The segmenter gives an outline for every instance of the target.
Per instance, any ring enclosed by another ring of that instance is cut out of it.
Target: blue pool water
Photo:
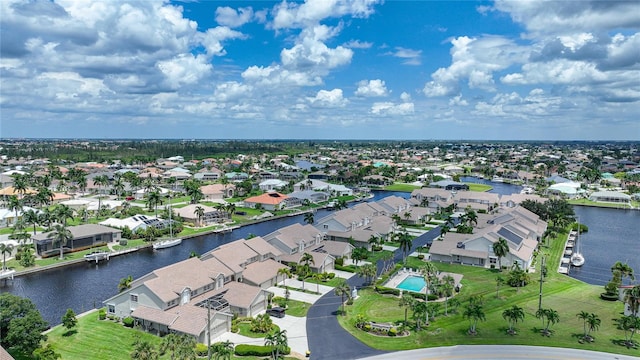
[[[426,284],[424,278],[419,276],[409,276],[401,282],[396,288],[415,292],[419,292],[423,289]]]

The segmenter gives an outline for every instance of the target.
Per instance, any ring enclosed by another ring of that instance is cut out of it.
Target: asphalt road
[[[461,345],[459,346],[445,347],[425,349],[421,349],[399,352],[388,353],[363,359],[364,360],[454,360],[460,359],[465,360],[492,360],[499,359],[532,360],[625,360],[640,359],[637,357],[583,350],[575,349],[545,347],[506,345]]]
[[[338,322],[337,315],[341,300],[332,290],[319,299],[308,311],[306,324],[309,348],[312,360],[337,359],[345,360],[354,359],[384,354],[384,351],[374,349],[361,342],[341,327]],[[410,253],[420,246],[440,235],[440,229],[438,227],[414,239]],[[364,279],[355,276],[346,281],[350,286],[359,288],[363,286]],[[402,251],[398,249],[394,254],[394,262],[402,262]],[[382,261],[377,263],[378,273],[382,268]]]

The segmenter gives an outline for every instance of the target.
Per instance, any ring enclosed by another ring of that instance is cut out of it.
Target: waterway
[[[117,286],[120,279],[130,275],[137,278],[158,268],[166,266],[188,258],[191,251],[201,254],[221,245],[252,235],[263,236],[279,228],[304,221],[303,216],[299,215],[246,226],[225,234],[212,234],[186,240],[179,246],[158,251],[146,250],[112,258],[108,261],[97,265],[83,263],[54,270],[17,277],[12,281],[0,281],[0,292],[9,292],[19,296],[30,298],[34,302],[46,321],[53,325],[58,324],[66,309],[70,308],[79,313],[101,306],[101,302],[117,293]],[[640,224],[640,212],[593,208],[576,207],[576,212],[580,217],[580,221],[588,225],[590,231],[582,236],[583,241],[582,250],[586,257],[586,262],[581,270],[570,273],[575,277],[592,284],[602,284],[610,278],[610,266],[617,260],[625,260],[639,272],[640,239],[637,230]],[[522,187],[504,183],[493,183],[483,179],[465,178],[462,180],[488,184],[494,187],[491,192],[502,194],[518,193]],[[409,193],[377,191],[371,201],[376,201],[386,196],[395,195],[408,199]],[[319,210],[315,215],[316,220],[328,214],[329,210]]]

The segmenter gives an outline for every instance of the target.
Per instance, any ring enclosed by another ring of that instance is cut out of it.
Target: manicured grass
[[[133,348],[132,344],[136,336],[158,347],[161,342],[161,338],[138,330],[125,327],[121,324],[108,320],[98,320],[98,313],[94,312],[78,319],[78,325],[75,333],[69,336],[65,336],[66,328],[59,326],[55,327],[48,335],[48,341],[65,360],[85,360],[89,358],[95,360],[128,359]],[[168,355],[160,359],[169,359]]]
[[[469,185],[469,191],[484,192],[488,191],[492,189],[492,186],[484,184],[470,183],[464,183],[468,185]]]
[[[325,281],[319,281],[313,278],[309,278],[305,279],[305,283],[309,283],[318,284],[326,286],[335,287],[340,283],[342,279],[338,277],[333,277],[335,278]],[[312,289],[316,289],[313,285],[308,288]]]
[[[286,316],[305,317],[308,311],[311,306],[311,304],[304,302],[290,299],[287,302]]]
[[[356,315],[362,314],[369,320],[383,322],[396,322],[404,320],[404,310],[399,307],[397,298],[380,295],[369,289],[362,290],[359,297],[352,306],[347,306],[347,316],[338,318],[345,329],[370,346],[385,350],[402,350],[425,347],[445,346],[459,344],[520,344],[544,346],[576,348],[634,355],[640,355],[639,350],[629,350],[611,342],[624,337],[623,333],[614,326],[613,319],[620,317],[624,305],[620,302],[608,302],[600,299],[599,294],[603,291],[602,287],[587,284],[555,272],[566,234],[561,234],[552,243],[551,247],[543,250],[547,255],[549,275],[543,284],[543,296],[542,307],[555,309],[560,314],[560,322],[551,327],[554,333],[551,337],[544,337],[538,332],[543,323],[534,316],[538,308],[539,272],[531,274],[531,284],[518,290],[504,285],[500,288],[499,299],[496,295],[496,283],[495,279],[499,272],[495,270],[451,264],[435,263],[439,270],[464,274],[462,290],[458,296],[463,304],[456,314],[442,315],[444,308],[442,304],[440,315],[432,321],[430,327],[419,332],[411,328],[411,336],[394,338],[375,336],[354,328]],[[461,314],[468,298],[472,295],[482,295],[485,305],[486,321],[478,323],[478,333],[475,337],[467,335],[469,323]],[[581,311],[598,314],[602,322],[599,330],[593,333],[597,341],[590,344],[578,344],[578,336],[583,332],[583,322],[575,316]],[[517,324],[518,335],[513,336],[506,335],[508,325],[502,316],[502,312],[513,305],[517,305],[523,308],[526,314],[524,321]],[[418,267],[421,261],[409,258],[406,264],[410,267]],[[506,270],[502,275],[507,276]]]
[[[50,265],[55,264],[63,263],[70,260],[82,259],[84,255],[89,253],[95,251],[103,250],[108,251],[108,247],[104,246],[94,248],[85,250],[77,252],[69,253],[64,254],[64,259],[60,261],[58,255],[51,257],[43,259],[36,259],[35,261],[36,263],[34,267],[24,268],[18,261],[14,259],[6,261],[6,266],[11,269],[19,271],[41,267]]]
[[[420,186],[418,186],[402,183],[394,183],[394,184],[384,187],[384,190],[389,191],[407,192],[411,192],[416,189],[420,189]]]
[[[393,252],[386,250],[382,250],[380,251],[376,251],[372,252],[370,251],[366,260],[364,260],[373,264],[376,264],[378,260],[382,259],[382,257],[386,254],[393,254]]]
[[[251,325],[250,321],[248,322],[241,322],[238,324],[239,334],[245,336],[252,338],[263,338],[267,335],[269,334],[265,333],[260,333],[252,332],[251,329]],[[279,331],[279,327],[277,325],[273,324],[271,331],[271,332],[278,331]]]
[[[614,208],[621,208],[626,209],[630,207],[625,204],[610,203],[604,202],[598,202],[582,198],[584,199],[574,199],[568,200],[568,203],[572,205],[579,205],[599,207]],[[631,205],[635,207],[640,206],[640,202],[631,201]]]
[[[117,251],[125,249],[133,248],[144,245],[147,243],[144,239],[136,239],[134,240],[127,240],[127,245],[125,246],[117,245],[113,245],[113,250]]]

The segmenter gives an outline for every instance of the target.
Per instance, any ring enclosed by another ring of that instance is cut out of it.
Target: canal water
[[[145,250],[112,258],[107,262],[95,265],[83,263],[59,269],[18,277],[11,281],[0,281],[0,292],[8,292],[31,299],[43,315],[44,319],[52,325],[59,324],[63,314],[70,308],[79,313],[101,306],[101,302],[117,293],[117,286],[120,279],[130,275],[137,278],[154,270],[188,258],[191,251],[201,254],[221,245],[252,235],[263,236],[279,228],[304,221],[303,216],[299,215],[246,226],[225,234],[212,234],[186,240],[179,246],[158,251]],[[571,272],[573,276],[589,283],[600,284],[610,277],[609,267],[618,259],[627,261],[640,273],[640,266],[637,262],[640,252],[638,247],[640,243],[637,232],[640,222],[640,212],[630,212],[615,210],[577,207],[576,211],[580,216],[580,220],[589,226],[590,231],[583,236],[582,250],[586,257],[586,262],[580,272]],[[520,192],[521,187],[503,183],[495,183],[482,179],[462,179],[492,185],[494,193],[507,194]],[[399,192],[376,191],[371,201],[376,201],[390,195],[396,195],[407,199],[411,194]],[[328,214],[329,210],[319,210],[315,215],[316,220]],[[620,233],[619,229],[627,230]],[[632,258],[635,253],[635,263]]]

